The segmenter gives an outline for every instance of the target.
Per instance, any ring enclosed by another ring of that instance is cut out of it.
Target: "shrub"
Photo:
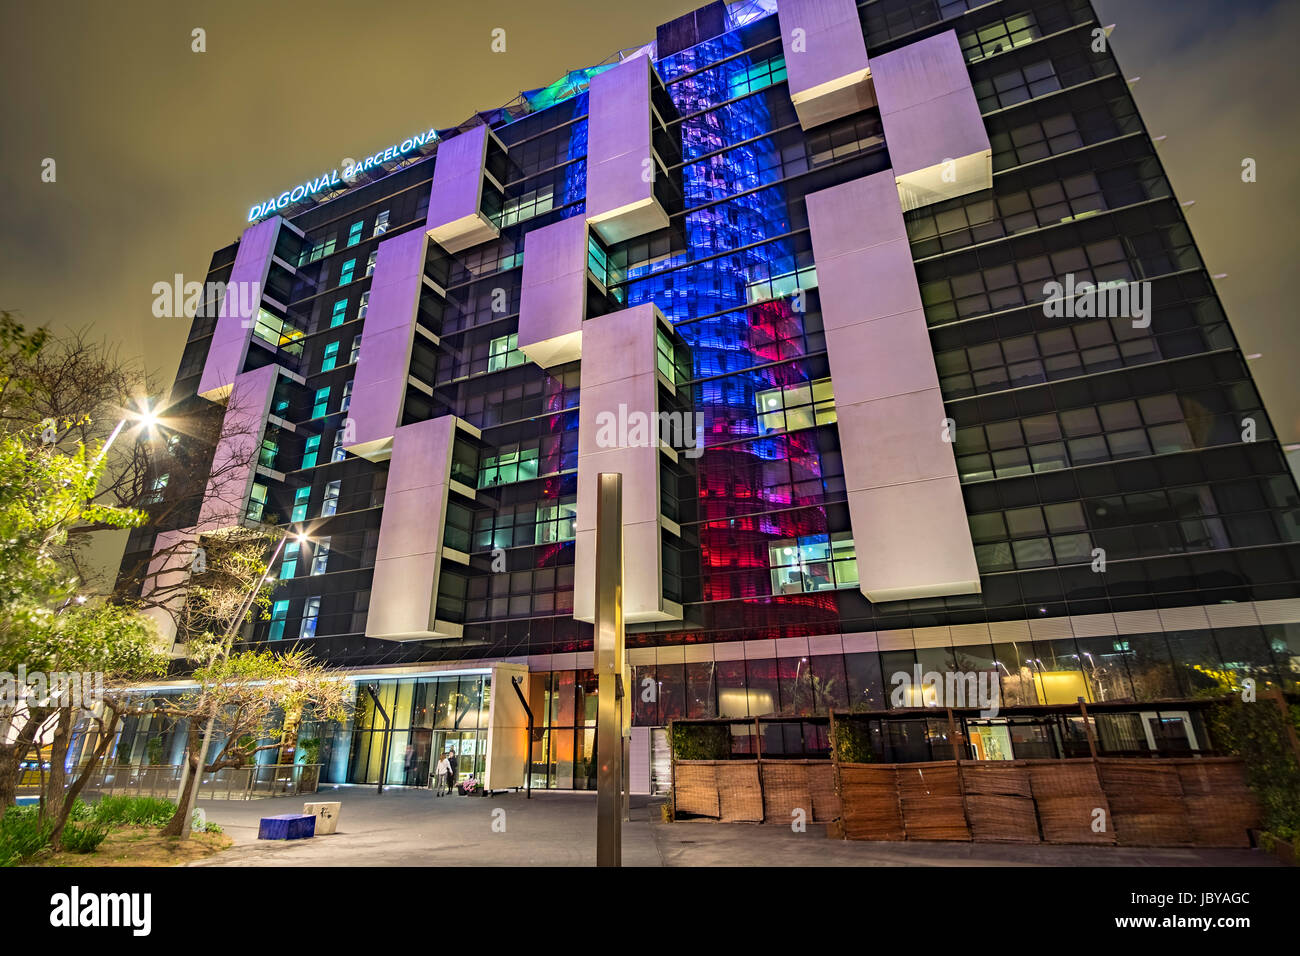
[[[831,745],[833,756],[841,763],[869,763],[875,760],[868,724],[864,721],[838,715],[835,720]]]
[[[114,795],[103,797],[94,809],[94,820],[112,826],[131,825],[152,826],[162,826],[170,820],[175,812],[175,804],[164,798],[143,796]]]
[[[679,722],[673,722],[671,726],[670,741],[673,755],[676,760],[721,760],[730,759],[731,753],[730,726],[723,724],[699,724]]]
[[[1291,749],[1286,730],[1287,720],[1300,725],[1300,706],[1290,704],[1286,717],[1271,699],[1248,703],[1237,700],[1230,703],[1219,703],[1210,708],[1208,715],[1212,737],[1218,748],[1243,757],[1249,783],[1260,799],[1264,812],[1264,826],[1275,836],[1289,841],[1300,835],[1300,765]]]
[[[303,762],[307,764],[319,764],[322,748],[322,741],[318,738],[307,738],[305,739],[300,739],[297,744],[298,750],[303,756]]]
[[[69,824],[65,829],[61,839],[62,848],[71,852],[84,854],[94,852],[107,836],[109,832],[109,824],[93,820],[83,824]]]
[[[94,814],[94,808],[78,797],[74,802],[68,818],[69,822],[83,822],[91,819]]]
[[[37,808],[33,807],[11,807],[0,821],[0,867],[16,865],[36,854],[49,844],[52,828],[51,821],[41,822],[38,818]]]

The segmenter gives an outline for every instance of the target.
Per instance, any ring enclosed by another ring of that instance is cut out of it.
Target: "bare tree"
[[[188,580],[174,569],[188,566],[199,546],[200,531],[242,525],[246,477],[259,455],[260,423],[194,395],[171,404],[139,361],[123,357],[119,348],[91,338],[87,329],[52,335],[39,330],[35,347],[6,349],[0,328],[0,349],[9,369],[0,379],[0,434],[31,427],[51,428],[46,438],[63,450],[105,441],[122,418],[149,409],[161,415],[158,427],[115,443],[101,473],[95,503],[145,511],[148,527],[171,533],[149,554],[128,559],[107,582],[86,558],[91,537],[111,527],[101,522],[88,522],[71,529],[58,557],[88,588],[108,594],[111,599],[170,616],[179,630]],[[9,313],[0,313],[11,328],[23,332]],[[201,513],[207,528],[198,527]]]

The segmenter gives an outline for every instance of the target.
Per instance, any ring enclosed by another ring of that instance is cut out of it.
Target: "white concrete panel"
[[[913,482],[849,492],[848,502],[855,539],[860,576],[868,599],[877,602],[979,592],[979,576],[972,549],[960,485],[955,477]]]

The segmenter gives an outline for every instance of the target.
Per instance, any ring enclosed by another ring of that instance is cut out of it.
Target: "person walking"
[[[435,772],[435,795],[441,797],[445,791],[450,791],[452,775],[451,766],[448,757],[448,753],[444,751],[437,765]]]
[[[449,783],[448,787],[449,791],[455,788],[456,783],[458,779],[458,759],[456,751],[453,748],[449,750],[448,759],[450,770]]]

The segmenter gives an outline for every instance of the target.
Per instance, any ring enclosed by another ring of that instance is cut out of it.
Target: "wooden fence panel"
[[[720,806],[714,761],[677,761],[673,767],[674,804],[676,812],[693,814],[716,818],[720,817]]]
[[[1177,767],[1163,761],[1123,759],[1099,759],[1098,764],[1099,777],[1110,808],[1117,844],[1127,846],[1172,846],[1189,845],[1191,841],[1186,818],[1186,809]]]
[[[1244,763],[1238,759],[1195,759],[1176,762],[1186,808],[1189,835],[1194,845],[1221,847],[1248,847],[1250,843],[1248,830],[1262,827],[1262,811],[1258,798],[1249,788]]]
[[[764,821],[775,823],[788,823],[794,819],[793,810],[800,809],[804,811],[805,818],[810,820],[814,817],[812,796],[808,784],[808,768],[803,762],[766,760],[760,762]]]
[[[965,814],[964,800],[956,762],[933,762],[898,766],[899,796],[905,835],[907,840],[958,841],[970,841],[971,833]]]
[[[898,841],[905,838],[902,812],[899,800],[898,772],[895,765],[839,764],[839,794],[841,802],[841,826],[846,839]]]
[[[981,842],[1040,843],[1041,838],[1028,769],[1021,763],[997,762],[961,763],[960,772],[967,814],[973,840]]]
[[[834,769],[829,761],[809,762],[807,766],[809,788],[812,800],[812,818],[814,822],[828,823],[838,818],[841,813],[840,799],[835,787]]]
[[[762,822],[789,826],[794,809],[804,809],[810,822],[830,824],[828,834],[837,838],[886,841],[923,840],[1147,846],[1249,846],[1248,830],[1261,825],[1260,804],[1248,787],[1243,762],[1234,758],[1158,759],[1104,758],[1092,759],[894,764],[840,764],[811,760],[677,761],[674,765],[674,796],[677,812],[728,822]],[[1105,819],[1105,829],[1093,829],[1099,819]]]
[[[757,761],[720,761],[715,764],[719,805],[719,818],[721,822],[763,822],[763,798]]]
[[[1032,792],[1037,808],[1043,841],[1050,843],[1111,845],[1116,842],[1110,809],[1100,784],[1095,763],[1089,759],[1035,762],[1028,766]],[[1093,829],[1098,809],[1104,812],[1105,828],[1099,832]]]

